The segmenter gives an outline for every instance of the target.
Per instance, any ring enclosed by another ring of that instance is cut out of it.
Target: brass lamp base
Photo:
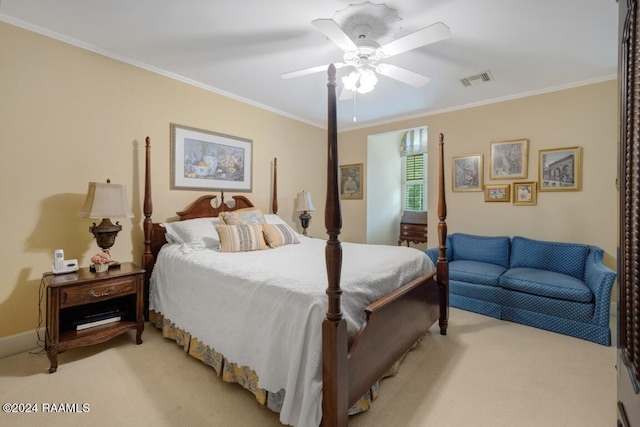
[[[119,223],[113,224],[109,218],[103,218],[99,225],[93,224],[94,225],[88,229],[95,237],[97,245],[101,248],[103,252],[109,253],[109,249],[114,245],[117,234],[121,231],[122,227]],[[120,262],[113,260],[109,264],[109,269],[115,269],[120,268]],[[90,270],[95,272],[93,265],[91,265]]]
[[[311,216],[307,211],[303,211],[299,216],[299,217],[301,221],[301,225],[303,229],[303,235],[307,236],[307,228],[308,228],[311,217]]]
[[[116,224],[111,223],[110,218],[103,218],[101,223],[97,225],[93,222],[93,226],[88,229],[94,235],[97,244],[103,251],[108,252],[115,242],[115,239],[119,231],[121,231],[122,227],[117,221]]]

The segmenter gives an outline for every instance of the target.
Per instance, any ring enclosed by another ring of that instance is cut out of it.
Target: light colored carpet
[[[380,396],[369,411],[349,418],[352,427],[402,426],[473,427],[592,427],[614,426],[616,421],[615,349],[560,335],[451,308],[449,335],[440,337],[435,328],[418,347],[407,356],[397,376],[383,381]],[[47,374],[49,363],[45,354],[24,353],[0,359],[0,402],[45,403],[89,405],[88,413],[0,413],[0,426],[154,426],[279,426],[278,415],[257,404],[252,395],[237,385],[222,382],[209,367],[185,354],[173,341],[164,339],[156,329],[147,325],[143,337],[144,343],[136,347],[133,335],[124,335],[101,345],[69,350],[59,355],[59,368],[56,374]]]

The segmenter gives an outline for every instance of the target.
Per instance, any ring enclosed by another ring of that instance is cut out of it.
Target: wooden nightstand
[[[51,364],[50,373],[56,372],[58,364],[58,353],[67,349],[101,343],[133,329],[137,330],[136,343],[141,345],[144,326],[143,309],[144,305],[143,292],[143,283],[145,270],[131,263],[122,263],[120,268],[101,273],[92,272],[89,268],[83,268],[73,273],[57,275],[46,275],[43,279],[46,287],[47,301],[46,326],[46,343],[47,355]],[[99,320],[110,322],[97,326],[86,327],[91,323]]]

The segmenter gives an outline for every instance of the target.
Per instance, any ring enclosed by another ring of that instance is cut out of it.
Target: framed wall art
[[[510,179],[527,178],[528,152],[528,139],[519,139],[521,140],[500,141],[491,143],[490,158],[490,179]]]
[[[227,135],[209,131],[171,124],[171,189],[198,190],[223,190],[239,192],[252,192],[252,141],[247,139]]]
[[[343,165],[339,166],[340,170],[340,195],[341,199],[363,199],[363,187],[364,183],[363,174],[363,163],[357,164]]]
[[[513,182],[513,205],[536,205],[537,201],[537,186],[536,182],[533,181],[529,182]]]
[[[510,202],[510,184],[502,184],[500,185],[486,185],[484,189],[485,202]]]
[[[538,170],[539,182],[539,191],[577,191],[581,190],[581,147],[567,147],[561,148],[539,150]]]
[[[482,191],[483,187],[483,154],[474,154],[472,155],[460,156],[452,158],[452,184],[454,192],[475,191]]]

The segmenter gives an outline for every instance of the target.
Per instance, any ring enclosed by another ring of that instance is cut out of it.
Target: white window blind
[[[421,211],[426,210],[425,203],[425,173],[424,160],[425,156],[422,154],[417,154],[404,157],[404,193],[405,193],[403,206],[404,210],[417,211]]]
[[[400,151],[402,162],[402,206],[404,211],[426,211],[426,204],[427,176],[426,165],[428,142],[428,132],[426,127],[412,129],[407,131],[401,141]]]

